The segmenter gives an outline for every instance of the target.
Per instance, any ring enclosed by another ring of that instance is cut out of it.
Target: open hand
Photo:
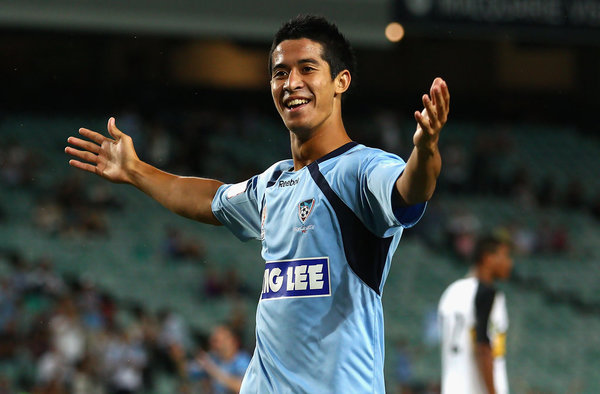
[[[131,179],[129,173],[135,163],[139,159],[135,151],[131,137],[123,133],[116,127],[115,120],[112,116],[108,121],[107,129],[112,138],[108,138],[101,134],[85,128],[80,128],[78,133],[92,141],[85,140],[75,137],[69,137],[67,142],[81,149],[76,149],[72,147],[66,147],[64,152],[76,158],[69,161],[70,165],[76,168],[96,174],[113,182],[118,183],[131,183]]]
[[[440,131],[446,122],[449,112],[450,94],[446,83],[443,79],[438,77],[434,80],[430,89],[430,95],[424,94],[422,100],[424,108],[421,112],[416,111],[414,116],[418,126],[413,138],[413,142],[416,147],[421,147],[430,148],[436,144],[439,138]]]

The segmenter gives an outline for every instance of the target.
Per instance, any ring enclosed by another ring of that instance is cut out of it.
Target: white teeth
[[[291,107],[300,105],[305,104],[309,102],[309,100],[303,99],[294,99],[290,101],[285,105],[289,108]]]

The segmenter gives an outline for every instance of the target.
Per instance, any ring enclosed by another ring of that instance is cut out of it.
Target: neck
[[[491,271],[487,270],[483,267],[478,267],[477,269],[476,267],[475,275],[479,280],[480,281],[489,285],[492,285],[494,281],[494,278]]]
[[[290,137],[292,157],[294,162],[294,170],[296,171],[308,165],[343,145],[351,141],[345,130],[341,117],[337,125],[323,125],[303,135],[304,134],[290,131]]]

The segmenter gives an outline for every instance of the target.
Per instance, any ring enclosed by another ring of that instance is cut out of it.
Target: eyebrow
[[[318,65],[319,61],[313,58],[303,58],[305,59],[301,59],[296,63],[300,65],[305,64],[309,64]],[[274,70],[280,69],[284,68],[287,68],[288,66],[287,64],[283,63],[278,63],[271,68]]]

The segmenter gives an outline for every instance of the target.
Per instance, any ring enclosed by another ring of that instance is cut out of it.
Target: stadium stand
[[[597,291],[600,229],[589,208],[598,192],[591,183],[580,194],[581,205],[570,205],[566,193],[574,177],[594,180],[600,154],[600,142],[566,128],[525,125],[516,127],[496,126],[491,136],[502,139],[505,149],[491,160],[488,186],[478,184],[471,164],[482,146],[479,124],[451,124],[444,132],[449,136],[442,148],[462,146],[465,177],[459,182],[441,178],[439,193],[427,213],[443,219],[436,223],[426,220],[414,229],[408,230],[399,248],[384,291],[387,344],[386,377],[391,392],[398,381],[395,359],[399,354],[399,344],[403,344],[412,365],[410,384],[417,388],[434,387],[439,378],[439,350],[432,316],[443,288],[466,272],[464,245],[469,245],[465,233],[496,232],[510,236],[518,248],[514,279],[503,285],[507,295],[511,326],[508,337],[508,370],[513,392],[580,393],[600,392],[599,362],[600,337],[589,334],[600,332],[600,296]],[[90,281],[117,302],[117,322],[125,328],[137,322],[132,305],[142,305],[157,316],[167,310],[181,316],[191,331],[207,334],[212,327],[235,316],[242,321],[244,342],[251,350],[253,338],[253,315],[262,278],[258,243],[241,243],[223,229],[199,225],[177,217],[132,188],[108,184],[92,176],[81,176],[68,167],[63,151],[67,136],[82,125],[104,131],[104,120],[96,117],[47,117],[35,113],[5,116],[0,123],[3,140],[0,146],[0,210],[0,281],[14,283],[20,268],[14,264],[14,252],[27,262],[51,259],[55,275],[66,281]],[[232,183],[249,174],[223,170],[217,158],[223,156],[237,160],[249,171],[258,171],[287,153],[287,138],[274,121],[259,113],[233,121],[206,135],[208,158],[200,167],[209,176],[212,171]],[[0,355],[0,384],[25,391],[40,382],[40,355],[24,345]],[[61,298],[45,294],[36,298],[25,297],[27,309],[16,309],[16,320],[24,332],[35,332],[32,316],[52,315]],[[177,229],[191,243],[205,247],[183,257],[166,252],[169,228]],[[172,393],[179,383],[177,374],[167,369],[157,369],[151,393]],[[555,179],[556,198],[550,203],[540,202],[539,191],[548,177]],[[476,224],[459,234],[450,224],[459,212],[469,214]],[[174,150],[186,143],[184,137],[172,134]],[[167,157],[165,164],[182,170],[181,163]],[[190,350],[201,340],[196,339],[185,345]],[[5,337],[11,333],[6,326],[0,326]],[[526,168],[527,178],[515,177]],[[556,229],[548,235],[543,230]],[[211,119],[216,124],[224,119]]]

